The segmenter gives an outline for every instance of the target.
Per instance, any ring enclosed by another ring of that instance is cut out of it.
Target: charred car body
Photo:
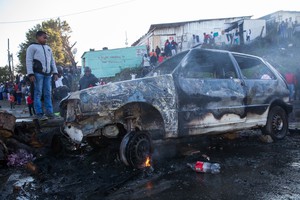
[[[65,117],[65,125],[64,130],[73,141],[79,143],[85,138],[92,145],[105,145],[106,141],[114,140],[120,144],[120,155],[123,162],[127,165],[139,168],[152,151],[152,142],[156,140],[162,141],[168,139],[186,137],[205,134],[216,134],[254,128],[261,128],[266,134],[270,134],[274,139],[282,139],[288,131],[288,115],[293,109],[288,102],[289,93],[285,80],[269,63],[258,57],[250,55],[226,51],[195,48],[178,54],[166,60],[144,78],[111,83],[79,91],[72,93],[62,101],[60,105]]]

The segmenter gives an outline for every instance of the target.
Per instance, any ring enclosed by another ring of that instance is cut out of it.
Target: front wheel
[[[147,157],[151,157],[152,152],[153,150],[153,146],[150,134],[144,131],[134,131],[127,134],[126,134],[121,143],[120,148],[120,153],[121,159],[124,163],[125,164],[134,168],[143,168],[143,164],[145,163]]]
[[[282,107],[278,106],[273,106],[269,112],[266,125],[262,130],[264,134],[270,135],[274,140],[278,140],[283,139],[286,135],[288,131],[288,117],[286,112]]]

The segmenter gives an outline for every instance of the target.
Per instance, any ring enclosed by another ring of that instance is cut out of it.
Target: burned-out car
[[[162,63],[145,77],[137,79],[111,83],[71,93],[68,97],[61,102],[61,107],[65,114],[65,123],[64,132],[75,142],[80,143],[84,138],[92,145],[104,146],[109,141],[114,141],[119,144],[120,156],[124,164],[136,167],[141,166],[153,148],[153,141],[160,141],[206,134],[217,134],[255,128],[261,128],[263,132],[270,135],[276,139],[282,139],[288,131],[288,114],[292,111],[292,107],[289,103],[289,93],[286,82],[277,70],[261,58],[250,55],[226,51],[195,48],[178,54],[168,59]]]

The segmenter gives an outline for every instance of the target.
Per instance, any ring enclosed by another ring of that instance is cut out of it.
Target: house
[[[299,23],[300,21],[300,11],[285,11],[281,10],[264,16],[259,18],[260,19],[266,20],[266,22],[267,24],[272,23],[279,23],[283,21],[285,21],[291,19],[293,23]]]
[[[99,78],[106,77],[113,77],[123,69],[128,68],[138,67],[141,65],[143,56],[146,52],[146,46],[141,46],[131,47],[112,49],[110,50],[106,48],[102,50],[96,50],[92,49],[89,51],[84,52],[82,56],[81,55],[83,69],[85,67],[90,67],[94,75]]]
[[[156,46],[164,49],[164,44],[167,39],[170,41],[174,40],[178,45],[178,51],[182,51],[204,43],[204,34],[209,34],[214,37],[214,41],[216,45],[224,46],[225,45],[231,45],[244,43],[250,41],[246,41],[246,37],[247,31],[251,30],[251,40],[257,37],[264,37],[266,33],[265,26],[265,20],[261,19],[251,19],[251,16],[242,16],[240,17],[221,18],[215,19],[206,19],[173,23],[155,24],[151,25],[147,33],[133,44],[132,46],[146,45],[148,47],[148,51],[156,48]],[[237,31],[237,36],[239,40],[234,41],[234,36]]]
[[[298,35],[299,38],[300,32],[300,23],[299,25],[300,19],[300,11],[285,11],[281,10],[264,16],[259,18],[260,19],[262,19],[266,21],[267,30],[267,34],[276,34],[282,36],[280,37],[284,37],[284,31],[282,31],[281,26],[282,28],[281,24],[288,26],[287,24],[290,24],[290,30],[289,32],[295,36]],[[287,35],[289,35],[288,32]]]

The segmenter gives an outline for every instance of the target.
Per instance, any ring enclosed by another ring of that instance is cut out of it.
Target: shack
[[[156,48],[156,46],[163,48],[166,40],[172,41],[173,39],[178,45],[178,52],[186,50],[204,43],[204,35],[209,34],[213,36],[216,45],[221,46],[229,46],[239,44],[249,43],[253,40],[258,37],[265,37],[266,33],[266,29],[265,28],[266,24],[265,20],[261,19],[251,19],[252,16],[243,16],[239,17],[220,18],[212,19],[204,19],[192,21],[188,21],[172,23],[156,24],[152,24],[149,29],[147,33],[131,45],[134,46],[147,45],[150,50]],[[239,41],[235,43],[233,41],[233,35],[238,32]],[[249,34],[249,39],[247,39],[247,35],[249,30],[251,30],[251,37]]]
[[[94,50],[92,49],[89,51],[84,52],[81,58],[82,60],[82,72],[85,67],[89,67],[92,69],[92,73],[98,78],[114,77],[119,72],[126,68],[133,68],[141,66],[143,56],[147,51],[145,44],[140,46],[131,47],[112,49]]]

